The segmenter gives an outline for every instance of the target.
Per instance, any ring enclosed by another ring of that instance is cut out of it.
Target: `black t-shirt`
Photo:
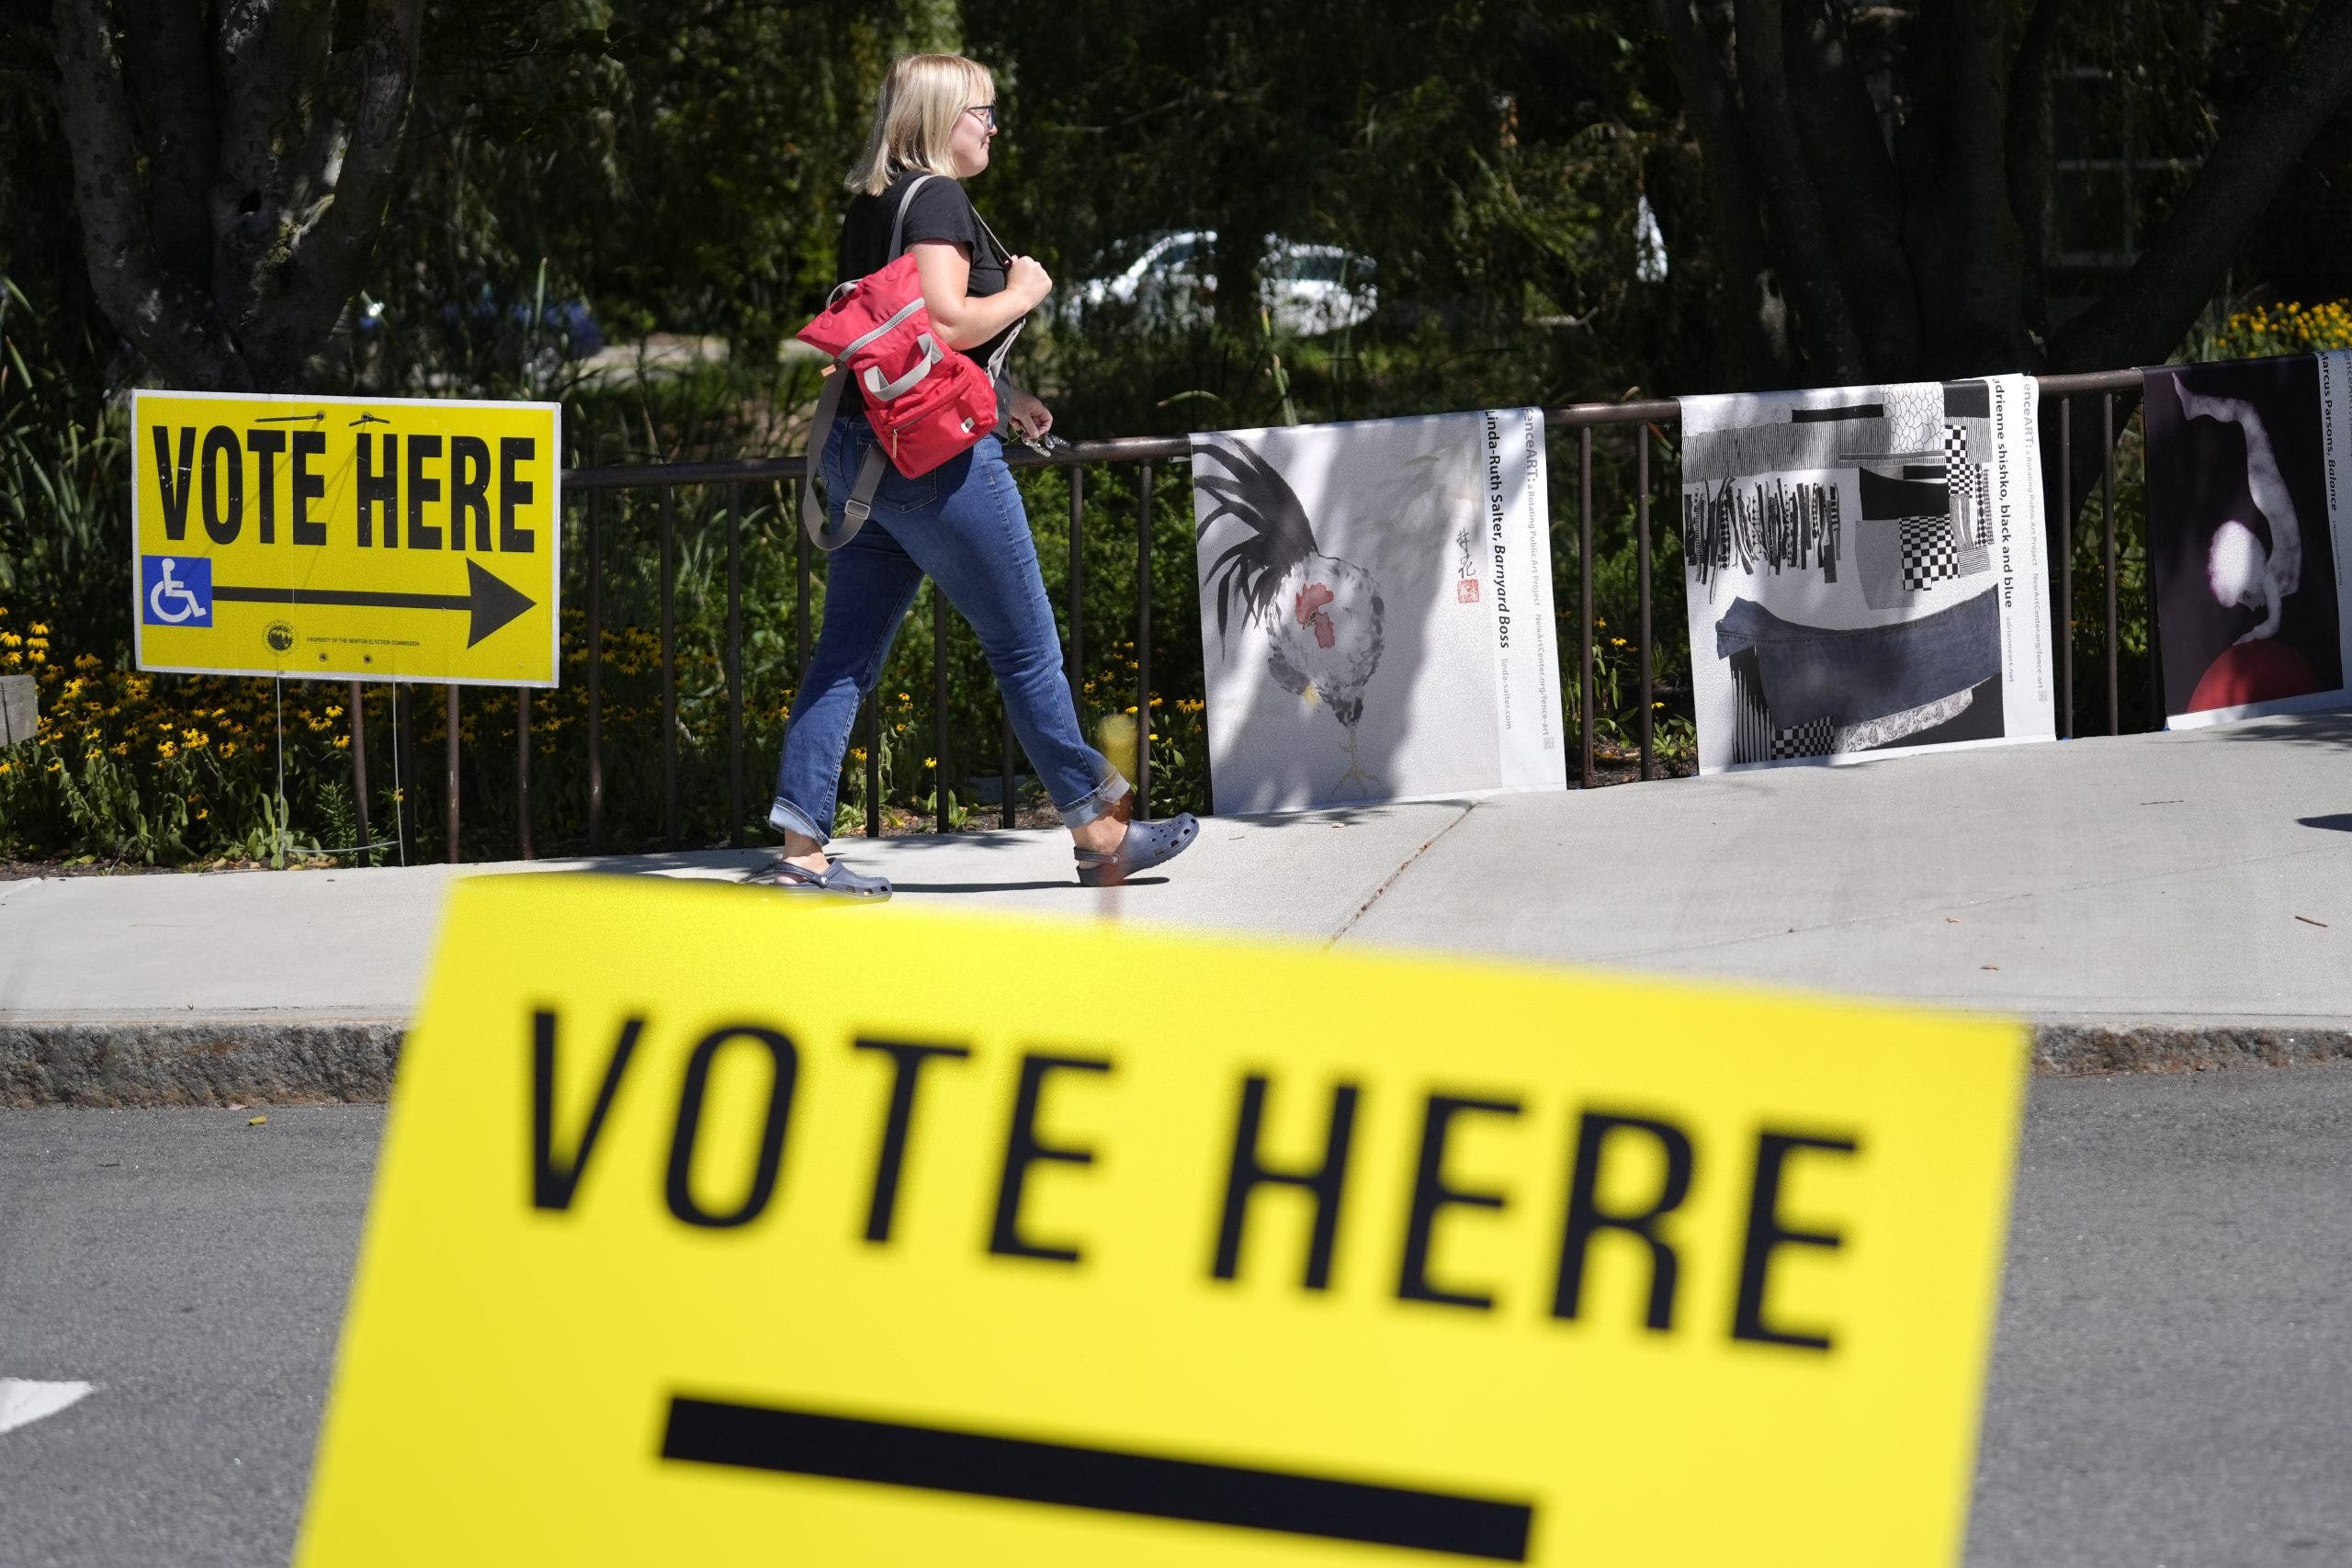
[[[1009,259],[991,241],[959,181],[936,175],[925,180],[910,199],[900,242],[906,248],[923,241],[944,241],[966,246],[971,258],[967,295],[981,298],[1001,292],[1007,285]],[[844,281],[867,276],[895,259],[888,247],[899,200],[918,173],[902,173],[880,197],[860,192],[849,203],[840,250],[840,276]],[[1015,329],[1009,327],[967,353],[986,366]]]

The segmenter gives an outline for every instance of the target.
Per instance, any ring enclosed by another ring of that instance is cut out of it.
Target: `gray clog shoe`
[[[1199,826],[1191,813],[1182,813],[1161,821],[1132,820],[1118,848],[1109,852],[1075,850],[1078,881],[1091,886],[1118,886],[1136,872],[1165,863],[1190,846],[1198,836]]]

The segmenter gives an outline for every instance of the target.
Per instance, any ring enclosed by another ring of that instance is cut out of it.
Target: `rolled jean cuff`
[[[821,846],[829,840],[831,835],[829,829],[820,826],[803,811],[787,800],[778,795],[773,800],[769,819],[771,825],[782,831],[796,833],[813,839]]]
[[[1067,828],[1076,829],[1107,815],[1120,799],[1131,793],[1131,785],[1114,768],[1095,789],[1078,802],[1066,806],[1057,804],[1057,809]]]

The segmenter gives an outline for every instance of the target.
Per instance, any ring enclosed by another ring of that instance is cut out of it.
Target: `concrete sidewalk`
[[[2060,1070],[2352,1056],[2352,716],[2325,714],[2205,729],[1569,793],[1206,822],[1202,842],[1177,863],[1116,893],[1078,888],[1058,831],[843,842],[844,859],[893,878],[901,899],[1264,932],[1319,942],[1457,949],[2007,1010],[2037,1021],[2044,1068]],[[736,879],[768,858],[752,850],[508,865],[59,879],[0,884],[0,1105],[379,1097],[432,942],[444,889],[456,875],[572,871]]]

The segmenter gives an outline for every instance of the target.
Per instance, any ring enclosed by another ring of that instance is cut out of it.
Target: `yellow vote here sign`
[[[2021,1028],[1991,1021],[1471,963],[907,911],[817,908],[749,889],[539,874],[458,884],[420,1016],[408,1037],[298,1561],[302,1564],[752,1562],[990,1568],[1401,1568],[1408,1563],[1944,1565],[1959,1561],[2028,1048]]]
[[[560,405],[539,403],[155,392],[136,392],[133,421],[134,604],[138,665],[144,671],[544,686],[557,684],[560,568]]]

